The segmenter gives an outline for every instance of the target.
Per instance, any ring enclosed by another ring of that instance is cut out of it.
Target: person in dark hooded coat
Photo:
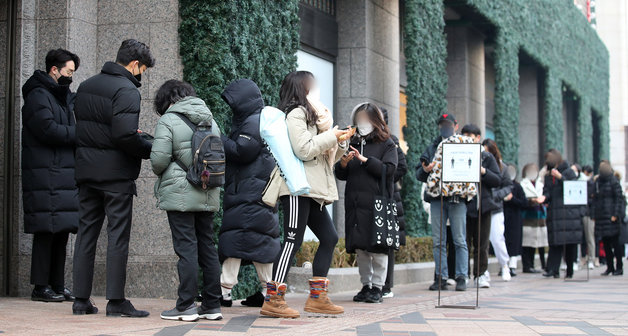
[[[46,57],[46,72],[38,70],[28,79],[22,88],[24,103],[22,110],[22,181],[24,212],[24,231],[33,235],[31,274],[31,282],[35,287],[31,296],[32,300],[50,302],[68,300],[73,300],[73,296],[64,286],[64,277],[67,241],[70,232],[76,233],[78,226],[78,191],[74,178],[75,161],[74,152],[76,137],[75,120],[73,112],[74,96],[69,87],[73,73],[79,66],[80,61],[78,56],[64,49],[50,50]]]
[[[583,235],[582,214],[582,210],[581,206],[573,205],[565,205],[563,197],[564,181],[573,180],[577,178],[575,171],[571,168],[567,161],[563,160],[559,151],[555,149],[550,149],[546,155],[546,163],[548,172],[544,179],[544,186],[543,193],[545,197],[545,201],[548,205],[547,216],[547,225],[549,249],[547,264],[547,271],[543,276],[559,278],[559,269],[564,250],[565,256],[565,260],[567,267],[566,278],[571,278],[573,275],[573,266],[577,256],[577,246],[582,240]]]
[[[405,154],[400,146],[398,137],[392,134],[391,133],[391,138],[396,145],[398,162],[396,170],[394,174],[394,192],[393,197],[396,203],[397,213],[397,219],[399,227],[399,233],[400,245],[405,245],[406,241],[405,221],[403,204],[401,194],[401,180],[406,174],[408,170]],[[395,249],[390,249],[388,253],[388,263],[387,274],[382,296],[385,298],[389,298],[394,296],[391,290],[394,284],[394,273],[395,253]],[[381,108],[384,117],[384,121],[388,124],[388,112],[386,108]]]
[[[264,103],[260,90],[254,82],[248,79],[239,79],[229,84],[222,94],[222,98],[232,109],[233,115],[230,135],[223,138],[227,162],[223,204],[224,213],[219,238],[219,255],[224,259],[221,278],[222,294],[222,305],[231,306],[231,290],[236,283],[241,260],[252,262],[255,266],[263,289],[272,277],[273,263],[280,251],[280,245],[278,215],[276,209],[269,207],[262,202],[262,194],[269,180],[275,165],[274,159],[264,144],[260,134],[260,116]],[[262,307],[265,293],[257,292],[241,303],[251,306]]]

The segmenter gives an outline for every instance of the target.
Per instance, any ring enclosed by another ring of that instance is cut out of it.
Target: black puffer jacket
[[[488,211],[497,212],[503,211],[503,207],[504,199],[508,194],[512,192],[513,184],[512,180],[507,172],[506,165],[502,163],[501,169],[498,175],[500,179],[499,186],[495,187],[490,190],[490,197],[486,199],[486,203],[482,203],[483,208],[483,213]],[[498,168],[500,163],[497,163]]]
[[[32,233],[76,232],[78,227],[78,208],[77,189],[74,177],[75,118],[72,112],[74,95],[70,91],[68,86],[60,86],[44,71],[36,71],[21,88],[25,102],[22,108],[22,180],[24,215],[24,232]]]
[[[548,233],[548,241],[549,245],[579,244],[582,240],[583,229],[582,218],[582,207],[577,205],[565,205],[563,199],[563,181],[576,179],[576,175],[567,162],[563,161],[557,168],[562,175],[562,179],[557,179],[551,176],[549,170],[544,179],[544,187],[543,192],[548,205],[546,222]]]
[[[501,180],[499,167],[493,155],[487,151],[481,151],[481,165],[486,171],[484,175],[481,175],[481,190],[479,190],[481,194],[481,210],[483,214],[494,210],[495,208],[494,202],[492,202],[493,192],[493,188],[499,187]],[[474,218],[478,217],[477,195],[467,204],[467,216]]]
[[[227,160],[225,189],[223,203],[224,214],[219,237],[219,253],[222,259],[230,257],[263,263],[272,263],[280,252],[278,217],[276,210],[265,205],[261,200],[263,191],[275,166],[274,159],[264,145],[260,136],[260,113],[264,105],[260,90],[255,83],[247,79],[241,79],[229,84],[221,96],[233,110],[231,134],[223,139]]]
[[[612,175],[608,176],[601,175],[596,177],[592,185],[593,189],[592,205],[590,209],[591,218],[595,220],[595,235],[600,238],[615,236],[619,234],[620,224],[624,216],[624,211],[622,190],[620,182]],[[617,217],[617,221],[610,221],[613,216]]]
[[[94,76],[81,83],[77,91],[75,110],[77,124],[76,179],[78,184],[87,183],[105,183],[131,181],[137,179],[140,171],[141,159],[149,159],[152,144],[140,136],[138,130],[141,97],[138,88],[141,84],[121,65],[111,62],[106,62],[103,67],[100,74]]]
[[[371,245],[372,231],[374,224],[373,208],[375,195],[381,195],[380,185],[384,165],[385,165],[388,184],[387,191],[392,194],[393,180],[397,164],[397,149],[394,141],[390,138],[383,142],[376,142],[368,136],[364,142],[358,135],[352,138],[351,145],[360,151],[362,155],[368,158],[367,162],[363,164],[357,158],[350,161],[346,168],[342,168],[340,161],[335,166],[336,177],[340,180],[346,181],[345,192],[345,228],[346,248],[349,253],[354,253],[356,249],[360,249],[377,253],[387,253],[388,249],[375,248]]]
[[[401,180],[408,170],[406,158],[404,153],[399,145],[399,139],[395,136],[391,134],[391,137],[396,146],[397,150],[397,157],[398,161],[396,170],[394,176],[394,194],[393,196],[396,203],[397,211],[397,218],[399,226],[400,234],[400,244],[404,246],[406,242],[405,219],[403,204],[401,194]]]

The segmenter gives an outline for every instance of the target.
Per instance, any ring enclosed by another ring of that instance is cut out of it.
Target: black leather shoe
[[[600,274],[603,276],[607,276],[614,273],[614,271],[610,269],[606,269],[606,271]]]
[[[248,297],[240,303],[243,304],[241,305],[252,307],[262,307],[265,299],[264,295],[260,292],[256,292],[256,293]]]
[[[64,301],[64,296],[56,293],[49,287],[45,287],[45,288],[40,290],[36,289],[33,289],[31,296],[31,300],[33,301],[52,302],[60,302]]]
[[[617,271],[613,272],[613,276],[622,276],[623,274],[623,269],[619,269],[621,270],[615,270]]]
[[[62,295],[64,296],[64,300],[67,301],[75,301],[75,298],[73,294],[68,288],[64,288],[63,290],[59,291],[55,291],[57,294]]]
[[[523,270],[523,273],[527,273],[536,274],[541,273],[541,271],[533,268],[531,269],[527,269]]]
[[[149,311],[137,310],[129,300],[124,299],[123,301],[119,302],[115,302],[111,300],[108,303],[106,309],[106,315],[116,317],[145,317],[149,316]]]
[[[553,277],[554,278],[560,278],[560,276],[558,272],[548,272],[550,271],[547,272],[542,275],[547,278]]]
[[[75,315],[96,314],[98,313],[98,309],[93,303],[91,300],[85,300],[75,299],[75,300],[72,307],[73,313]]]

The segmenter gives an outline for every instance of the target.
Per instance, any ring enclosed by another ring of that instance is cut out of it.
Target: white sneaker
[[[491,277],[489,272],[488,269],[484,272],[484,274],[483,275],[488,282],[492,281],[491,280]]]
[[[507,282],[511,280],[510,267],[509,269],[508,265],[504,265],[502,268],[502,272],[501,276],[503,281]]]
[[[392,298],[394,297],[394,293],[392,291],[388,291],[382,295],[382,298]]]
[[[573,271],[578,271],[579,269],[579,264],[576,262],[574,262],[573,267]]]
[[[566,264],[562,263],[560,267],[560,271],[561,270],[565,271],[567,268]]]
[[[489,280],[485,275],[481,275],[480,277],[476,279],[477,283],[477,287],[478,286],[481,288],[490,288],[490,284]]]
[[[593,270],[594,268],[594,263],[590,261],[588,263],[588,268],[589,270]]]
[[[449,286],[456,286],[456,280],[454,279],[448,278],[450,279],[446,279],[448,280],[446,281]]]

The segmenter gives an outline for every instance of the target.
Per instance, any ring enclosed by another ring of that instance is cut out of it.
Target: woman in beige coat
[[[280,91],[280,102],[278,107],[287,114],[286,119],[291,147],[298,158],[303,161],[307,180],[310,186],[309,194],[298,196],[291,195],[283,178],[272,179],[270,184],[279,184],[266,189],[278,189],[284,215],[284,241],[281,251],[274,264],[273,281],[268,282],[266,299],[261,310],[261,314],[274,317],[287,318],[299,318],[299,312],[287,306],[284,299],[286,288],[284,281],[294,257],[302,242],[306,226],[316,235],[320,243],[313,262],[313,279],[309,280],[311,291],[304,310],[311,313],[326,314],[340,314],[344,312],[343,308],[332,303],[327,296],[328,279],[326,277],[330,266],[338,236],[331,219],[324,206],[339,199],[332,165],[346,152],[345,136],[349,132],[333,127],[329,111],[316,102],[310,103],[308,94],[315,91],[315,80],[311,73],[304,71],[296,71],[287,75],[283,81]]]

